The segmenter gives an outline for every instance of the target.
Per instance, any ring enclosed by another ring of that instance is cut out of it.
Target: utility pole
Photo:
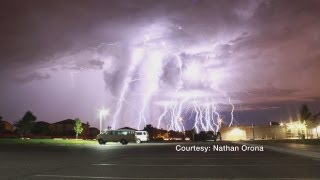
[[[255,140],[254,133],[254,127],[252,123],[252,139]]]

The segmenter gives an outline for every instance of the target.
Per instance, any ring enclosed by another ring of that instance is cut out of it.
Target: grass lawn
[[[0,144],[35,144],[54,145],[84,145],[97,144],[99,143],[95,140],[85,140],[77,139],[79,140],[73,139],[65,139],[67,140],[61,139],[28,139],[10,138],[0,138]]]

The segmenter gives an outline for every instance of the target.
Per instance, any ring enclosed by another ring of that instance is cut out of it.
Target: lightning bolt
[[[149,112],[150,102],[153,96],[157,91],[159,87],[159,82],[162,72],[163,66],[164,54],[170,55],[177,63],[177,67],[179,70],[179,78],[175,88],[175,93],[179,94],[185,87],[186,79],[183,78],[184,64],[179,52],[180,51],[175,51],[169,48],[165,42],[161,42],[162,47],[165,51],[159,52],[159,47],[154,48],[154,43],[150,42],[151,39],[149,34],[144,35],[143,48],[138,50],[134,50],[132,54],[131,62],[127,71],[126,74],[114,114],[112,124],[112,128],[115,128],[117,122],[124,102],[129,90],[130,84],[136,80],[140,80],[144,92],[141,99],[141,106],[139,106],[137,127],[139,130],[142,123],[147,124],[148,120],[146,116]],[[193,128],[198,132],[202,130],[207,131],[212,131],[217,132],[221,128],[222,120],[218,110],[219,104],[211,99],[195,98],[191,101],[191,97],[175,97],[171,99],[170,103],[164,106],[163,111],[158,118],[157,126],[159,129],[165,120],[168,130],[180,131],[185,131],[184,116],[190,109],[191,113],[188,119],[194,118]],[[235,107],[227,93],[219,89],[217,84],[215,84],[212,80],[213,84],[211,88],[221,93],[231,106],[231,118],[229,124],[227,125],[232,126],[234,122],[234,113]],[[138,70],[138,66],[142,66],[142,71],[146,71],[137,79],[133,78],[134,73]],[[192,72],[190,78],[194,78]],[[147,60],[142,63],[140,62],[143,60]],[[145,57],[149,58],[148,61]],[[196,74],[199,71],[195,71]]]
[[[229,99],[228,99],[230,104],[232,107],[231,116],[231,120],[229,124],[229,127],[232,126],[234,119],[234,115],[233,114],[234,110],[234,106],[231,101],[231,100],[230,96]]]
[[[168,105],[166,105],[164,109],[164,111],[160,116],[158,120],[158,123],[157,128],[160,129],[160,126],[163,119],[166,115],[168,111]]]
[[[117,107],[115,112],[113,116],[112,127],[114,129],[116,125],[118,118],[119,114],[121,111],[123,102],[124,102],[126,94],[127,94],[129,87],[130,83],[134,81],[134,80],[132,77],[134,72],[135,72],[138,65],[142,60],[144,55],[144,50],[140,49],[135,49],[133,52],[132,60],[127,72],[127,76],[124,81],[124,84],[121,90],[120,96],[117,103]]]
[[[147,78],[145,78],[146,86],[145,92],[143,98],[141,111],[139,113],[138,129],[140,129],[141,124],[143,121],[146,125],[147,123],[144,113],[145,114],[146,107],[149,103],[153,95],[157,90],[159,86],[159,82],[162,71],[163,61],[164,58],[162,53],[158,51],[154,51],[154,52],[149,53],[149,61],[146,62],[145,65],[148,70],[146,74],[143,75]]]

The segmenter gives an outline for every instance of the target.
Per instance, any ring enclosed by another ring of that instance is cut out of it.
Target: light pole
[[[183,117],[179,117],[179,120],[182,126],[182,130],[185,135],[184,121]]]
[[[254,131],[254,125],[252,123],[252,139],[255,140]]]
[[[102,108],[99,112],[100,126],[100,134],[102,131],[102,119],[106,117],[109,113],[110,112],[106,109]]]
[[[220,129],[223,122],[222,119],[219,118],[218,121],[218,125],[219,129]]]

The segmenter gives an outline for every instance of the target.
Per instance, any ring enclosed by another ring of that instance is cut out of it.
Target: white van
[[[136,143],[138,143],[145,142],[149,140],[149,135],[147,131],[135,131]]]
[[[144,142],[149,140],[148,132],[146,131],[135,131],[117,130],[107,130],[98,135],[97,136],[98,143],[102,145],[107,143],[108,142],[119,142],[124,145],[129,143],[130,142],[134,142],[139,143]]]

